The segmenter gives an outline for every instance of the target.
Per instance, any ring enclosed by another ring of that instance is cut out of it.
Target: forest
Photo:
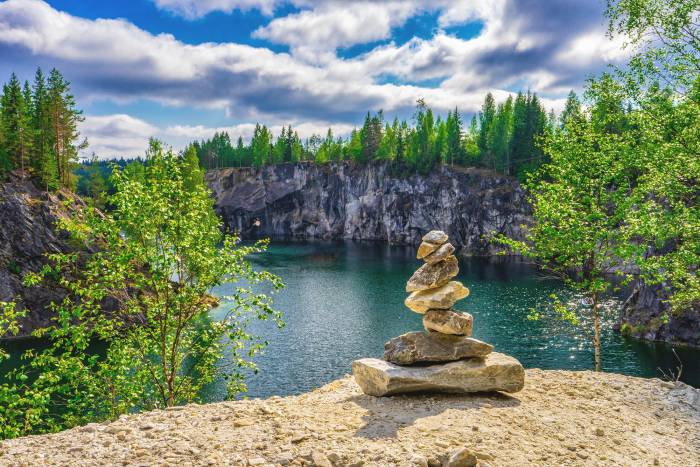
[[[325,136],[313,135],[303,141],[289,124],[276,138],[266,125],[257,124],[250,142],[246,145],[240,135],[234,144],[228,132],[215,133],[211,139],[190,143],[202,168],[246,167],[287,162],[310,161],[321,164],[331,161],[352,160],[358,163],[380,160],[391,161],[394,175],[424,174],[444,164],[491,169],[501,174],[515,176],[524,181],[527,173],[549,161],[541,146],[547,137],[560,129],[572,115],[581,115],[581,104],[573,90],[569,95],[565,110],[558,118],[553,109],[547,114],[536,93],[529,92],[507,97],[505,102],[497,103],[490,92],[486,95],[481,111],[475,114],[465,129],[459,108],[449,111],[445,118],[435,113],[422,99],[418,100],[411,122],[395,118],[389,123],[381,110],[373,115],[369,111],[361,128],[353,130],[347,138],[335,137],[331,127]],[[23,86],[14,72],[4,87],[0,102],[0,173],[18,169],[30,174],[47,190],[57,189],[59,183],[84,195],[96,198],[102,191],[109,191],[107,176],[111,162],[124,167],[131,154],[125,154],[121,160],[105,161],[94,155],[92,159],[79,161],[79,153],[88,147],[87,137],[80,143],[79,124],[84,120],[70,89],[70,83],[54,68],[47,79],[39,68],[32,85],[26,80]]]
[[[547,134],[556,131],[558,125],[566,120],[560,122],[553,110],[547,114],[536,94],[529,92],[507,97],[505,102],[496,104],[492,92],[487,94],[481,111],[474,115],[468,127],[464,126],[459,109],[450,110],[445,118],[436,115],[423,99],[419,99],[411,123],[396,117],[389,123],[380,109],[373,117],[369,111],[360,130],[355,128],[347,138],[334,137],[331,127],[325,136],[315,134],[303,141],[290,125],[276,138],[266,126],[257,124],[251,142],[246,146],[240,136],[235,144],[227,132],[217,133],[211,139],[192,142],[202,167],[211,168],[256,166],[286,162],[311,161],[320,164],[330,161],[353,160],[359,163],[381,160],[391,161],[395,174],[426,173],[444,164],[491,169],[505,175],[513,175],[524,181],[527,172],[540,166],[548,160],[539,145]],[[580,113],[580,103],[572,90],[566,107]]]

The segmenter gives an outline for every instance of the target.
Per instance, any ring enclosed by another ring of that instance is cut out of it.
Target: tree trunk
[[[598,293],[594,291],[593,296],[593,310],[595,331],[594,344],[595,352],[595,356],[596,372],[600,372],[600,328],[599,323],[598,300]]]

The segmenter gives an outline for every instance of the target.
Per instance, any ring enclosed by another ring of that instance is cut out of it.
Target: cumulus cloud
[[[290,46],[290,53],[276,53],[266,48],[233,43],[188,45],[169,34],[151,34],[124,20],[80,18],[58,11],[41,0],[10,0],[0,3],[0,45],[8,56],[39,63],[50,62],[66,72],[81,100],[107,99],[120,103],[148,100],[164,105],[217,109],[228,117],[246,123],[232,127],[231,136],[251,133],[255,122],[290,122],[298,129],[322,135],[329,124],[340,134],[349,132],[368,110],[409,116],[419,97],[440,113],[458,106],[464,114],[477,111],[489,90],[501,101],[517,83],[538,92],[547,106],[560,110],[563,96],[572,88],[579,88],[585,74],[602,70],[609,61],[624,61],[626,54],[619,50],[619,43],[606,40],[601,22],[603,7],[599,3],[562,0],[490,0],[421,2],[417,0],[338,1],[292,0],[301,11],[274,19],[254,33],[256,38]],[[152,0],[159,7],[192,19],[216,10],[257,9],[270,16],[281,3],[276,0]],[[405,43],[388,42],[394,28],[404,25],[409,18],[426,12],[437,13],[437,28],[429,38],[415,38]],[[163,132],[175,138],[211,137],[212,128],[175,122]],[[478,36],[466,39],[451,35],[448,28],[475,21],[484,24]],[[122,147],[129,151],[148,136],[129,133],[141,120],[127,121],[116,121],[128,134]],[[354,58],[340,58],[337,49],[377,41],[384,43]],[[116,139],[102,146],[108,155],[118,143]]]
[[[143,154],[148,145],[148,139],[159,132],[158,128],[142,120],[123,114],[97,116],[85,115],[85,121],[81,123],[79,129],[82,135],[88,138],[90,147],[80,155],[87,158],[93,151],[100,159],[121,158],[130,158]]]

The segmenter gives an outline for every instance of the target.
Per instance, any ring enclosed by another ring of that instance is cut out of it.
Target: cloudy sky
[[[606,2],[599,0],[385,0],[293,0],[289,1],[267,0],[7,0],[0,3],[0,80],[7,81],[12,71],[31,82],[38,65],[46,72],[56,66],[71,83],[76,99],[86,118],[80,129],[99,157],[131,157],[143,153],[149,135],[160,137],[179,150],[192,140],[212,137],[215,131],[227,130],[232,138],[250,138],[256,122],[265,123],[278,134],[280,126],[292,124],[302,138],[333,128],[335,135],[347,135],[371,111],[384,110],[385,115],[409,119],[419,97],[440,114],[457,106],[467,121],[480,107],[487,91],[503,101],[509,93],[530,89],[538,93],[546,107],[560,111],[570,89],[581,91],[586,74],[602,72],[607,64],[625,62],[620,41],[606,39],[603,18]]]

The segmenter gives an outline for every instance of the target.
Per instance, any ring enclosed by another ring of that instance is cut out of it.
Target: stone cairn
[[[459,282],[449,280],[458,274],[458,260],[453,254],[455,248],[447,242],[448,237],[443,231],[432,231],[424,236],[416,257],[427,262],[413,274],[406,287],[407,292],[412,292],[404,303],[413,311],[423,315],[423,325],[427,332],[413,331],[392,339],[385,345],[384,360],[368,358],[352,362],[353,373],[357,382],[365,393],[376,396],[383,396],[421,391],[460,393],[498,391],[519,392],[524,386],[525,371],[516,358],[493,352],[493,346],[470,337],[474,320],[470,314],[452,309],[456,301],[468,296],[469,290]]]

